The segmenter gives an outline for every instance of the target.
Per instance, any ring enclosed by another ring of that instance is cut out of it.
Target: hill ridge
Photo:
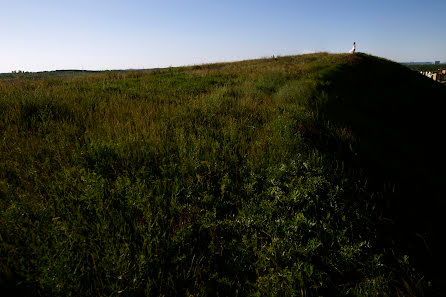
[[[338,54],[318,53],[313,54],[171,68],[151,71],[113,71],[61,78],[14,79],[0,82],[0,221],[0,289],[12,295],[111,295],[122,294],[146,296],[284,295],[333,296],[408,295],[444,295],[444,254],[442,212],[444,208],[443,171],[445,160],[438,140],[444,129],[442,118],[446,88],[394,62],[364,54]]]

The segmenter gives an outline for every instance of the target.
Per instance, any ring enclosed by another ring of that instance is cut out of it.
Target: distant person
[[[356,49],[356,45],[354,41],[353,46],[353,47],[350,51],[351,54],[355,53]]]

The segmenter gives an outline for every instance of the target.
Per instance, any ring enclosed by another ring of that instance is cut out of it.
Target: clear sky
[[[322,51],[336,53],[349,51],[354,40],[359,51],[399,61],[446,61],[446,0],[256,0],[146,0],[70,0],[0,0],[0,72],[10,72],[14,70],[35,71],[62,69],[89,69],[94,70],[165,67],[265,57],[275,55],[288,55]]]

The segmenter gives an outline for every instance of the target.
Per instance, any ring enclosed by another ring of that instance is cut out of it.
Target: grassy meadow
[[[444,276],[444,197],[445,159],[441,139],[444,135],[445,87],[396,63],[363,54],[349,55],[315,54],[155,70],[88,73],[70,76],[8,78],[0,81],[0,289],[12,296],[401,296],[440,295],[446,291],[442,283]]]

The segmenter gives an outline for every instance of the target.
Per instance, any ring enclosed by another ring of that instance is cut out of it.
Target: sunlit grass
[[[334,87],[332,74],[363,60],[378,63],[373,56],[317,54],[137,72],[107,72],[60,78],[11,79],[0,82],[0,277],[2,287],[18,294],[94,296],[141,295],[165,296],[266,295],[302,296],[337,295],[393,295],[408,289],[423,291],[427,284],[417,284],[421,274],[405,256],[410,251],[381,239],[382,204],[387,194],[381,187],[386,180],[376,179],[364,164],[370,159],[366,150],[363,162],[357,155],[363,126],[349,113],[341,120],[325,110],[327,103],[350,93]],[[367,184],[368,179],[375,181],[373,187]]]

